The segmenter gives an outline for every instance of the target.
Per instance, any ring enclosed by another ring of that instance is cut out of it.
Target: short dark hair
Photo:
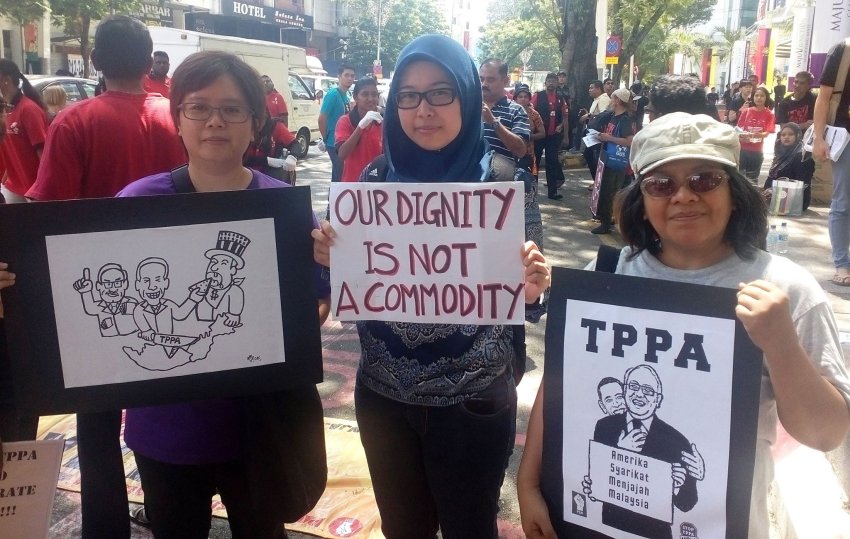
[[[805,78],[810,83],[812,82],[814,78],[813,74],[807,71],[801,71],[797,73],[796,72],[795,78]]]
[[[483,67],[487,65],[492,66],[497,68],[500,75],[505,79],[508,75],[508,67],[506,63],[500,59],[494,58],[488,58],[481,63],[480,67]]]
[[[614,82],[612,78],[606,78],[605,80],[604,78],[603,84],[605,84],[609,83],[609,82],[613,84],[613,82]]]
[[[356,98],[359,92],[367,87],[372,87],[377,88],[377,81],[375,78],[366,76],[361,78],[356,81],[354,85],[352,94]]]
[[[159,51],[154,51],[153,54],[154,57],[164,57],[167,59],[169,59],[169,55],[164,51],[158,50]]]
[[[137,19],[124,15],[113,15],[103,19],[96,29],[94,47],[92,54],[92,60],[96,68],[101,71],[106,78],[121,79],[139,79],[150,70],[153,46],[151,37],[147,29],[142,22]]]
[[[557,76],[567,76],[566,72],[562,71],[559,71],[557,74]]]
[[[589,86],[593,86],[601,90],[603,89],[603,85],[602,81],[598,80],[592,80],[589,82]]]
[[[655,79],[649,91],[649,98],[655,110],[661,115],[676,112],[684,112],[692,114],[706,114],[706,92],[698,80],[690,76],[672,75],[661,75]]]
[[[187,94],[206,88],[223,75],[230,76],[242,93],[248,106],[252,110],[255,137],[258,137],[259,129],[265,124],[267,117],[265,91],[258,72],[252,67],[233,54],[221,51],[202,51],[189,56],[179,65],[173,74],[170,95],[170,107],[173,120],[178,125],[180,112],[179,108]]]
[[[739,84],[739,88],[741,87],[750,86],[750,87],[754,86],[753,82],[748,79],[742,79]]]
[[[613,377],[605,377],[600,380],[597,386],[597,393],[600,400],[602,399],[601,388],[606,385],[612,383],[617,383],[620,387],[622,391],[623,384],[621,381]]]
[[[730,177],[728,181],[733,210],[724,233],[724,238],[741,258],[751,259],[756,251],[764,246],[768,221],[766,204],[759,191],[735,167],[723,166]],[[615,200],[615,216],[623,239],[633,249],[632,258],[645,249],[656,256],[662,251],[663,247],[656,231],[645,216],[644,196],[639,187],[642,179],[639,175],[629,186],[618,193]]]
[[[550,80],[552,79],[557,80],[558,76],[557,74],[553,72],[549,72],[545,77],[545,80]]]
[[[338,76],[342,75],[346,70],[350,70],[356,73],[355,69],[352,65],[343,63],[339,67],[337,71],[338,72]]]

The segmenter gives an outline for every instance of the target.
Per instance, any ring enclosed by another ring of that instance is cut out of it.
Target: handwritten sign
[[[330,203],[331,221],[337,235],[331,254],[332,305],[334,317],[341,321],[376,320],[433,323],[520,324],[524,319],[524,273],[520,258],[520,249],[524,239],[523,186],[512,182],[458,184],[332,183]]]
[[[48,538],[49,523],[59,471],[64,443],[62,439],[4,443],[2,455],[3,469],[0,473],[0,537]]]
[[[593,497],[600,502],[612,504],[630,510],[640,510],[642,514],[671,524],[673,520],[672,510],[673,504],[672,498],[673,486],[670,463],[654,458],[609,446],[598,442],[590,441],[589,460],[589,468]]]

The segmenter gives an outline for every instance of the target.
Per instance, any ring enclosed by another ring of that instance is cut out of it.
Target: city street
[[[850,537],[850,518],[846,497],[842,498],[841,488],[849,489],[850,456],[848,445],[831,455],[832,468],[817,452],[795,450],[794,442],[782,440],[782,458],[777,467],[780,494],[789,515],[788,521],[777,519],[777,529],[788,529],[789,520],[801,538]],[[567,170],[567,181],[562,190],[565,198],[556,202],[541,196],[540,203],[544,218],[546,256],[553,266],[581,268],[595,257],[600,242],[620,246],[620,235],[594,236],[589,231],[594,227],[588,207],[590,178],[586,168]],[[787,219],[791,232],[789,257],[807,268],[823,286],[830,298],[842,332],[850,332],[850,289],[834,286],[828,281],[833,272],[826,226],[827,206],[814,204],[802,217]],[[519,405],[516,446],[502,491],[500,522],[501,538],[522,538],[515,489],[516,471],[524,444],[528,415],[542,376],[546,319],[545,315],[538,325],[527,325],[528,370],[518,389]],[[325,348],[325,382],[321,387],[327,417],[354,421],[353,401],[340,398],[340,387],[352,387],[359,354],[359,346],[353,326],[329,320],[322,329]],[[331,166],[327,156],[318,152],[314,145],[310,150],[310,156],[298,164],[298,185],[310,185],[312,192],[313,208],[321,216],[325,212]],[[79,494],[58,491],[51,527],[51,537],[60,538],[79,536]],[[215,519],[210,537],[223,538],[230,536],[225,520]],[[152,536],[149,531],[133,525],[133,538],[147,538]],[[765,169],[771,164],[769,154],[765,160]],[[301,534],[290,533],[291,537],[309,537]]]

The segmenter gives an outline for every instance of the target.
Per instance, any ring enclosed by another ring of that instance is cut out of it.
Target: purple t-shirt
[[[226,462],[240,457],[242,453],[242,401],[238,399],[217,399],[170,405],[130,409],[126,410],[124,438],[126,445],[134,451],[154,460],[174,464],[194,465]],[[124,197],[169,194],[177,193],[169,172],[143,178],[128,185],[115,196]],[[282,188],[290,186],[252,169],[252,179],[247,189]],[[327,297],[330,293],[329,282],[322,277],[322,268],[316,264],[314,278],[317,298]]]

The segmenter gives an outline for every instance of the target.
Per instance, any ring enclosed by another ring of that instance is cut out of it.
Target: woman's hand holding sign
[[[535,243],[530,241],[524,243],[522,250],[522,261],[525,268],[525,303],[532,303],[540,297],[550,285],[551,277],[551,270],[545,258]]]
[[[314,258],[315,262],[326,267],[330,267],[330,248],[333,244],[333,239],[337,236],[329,221],[321,220],[318,229],[311,230],[311,235],[313,239],[313,244]]]

